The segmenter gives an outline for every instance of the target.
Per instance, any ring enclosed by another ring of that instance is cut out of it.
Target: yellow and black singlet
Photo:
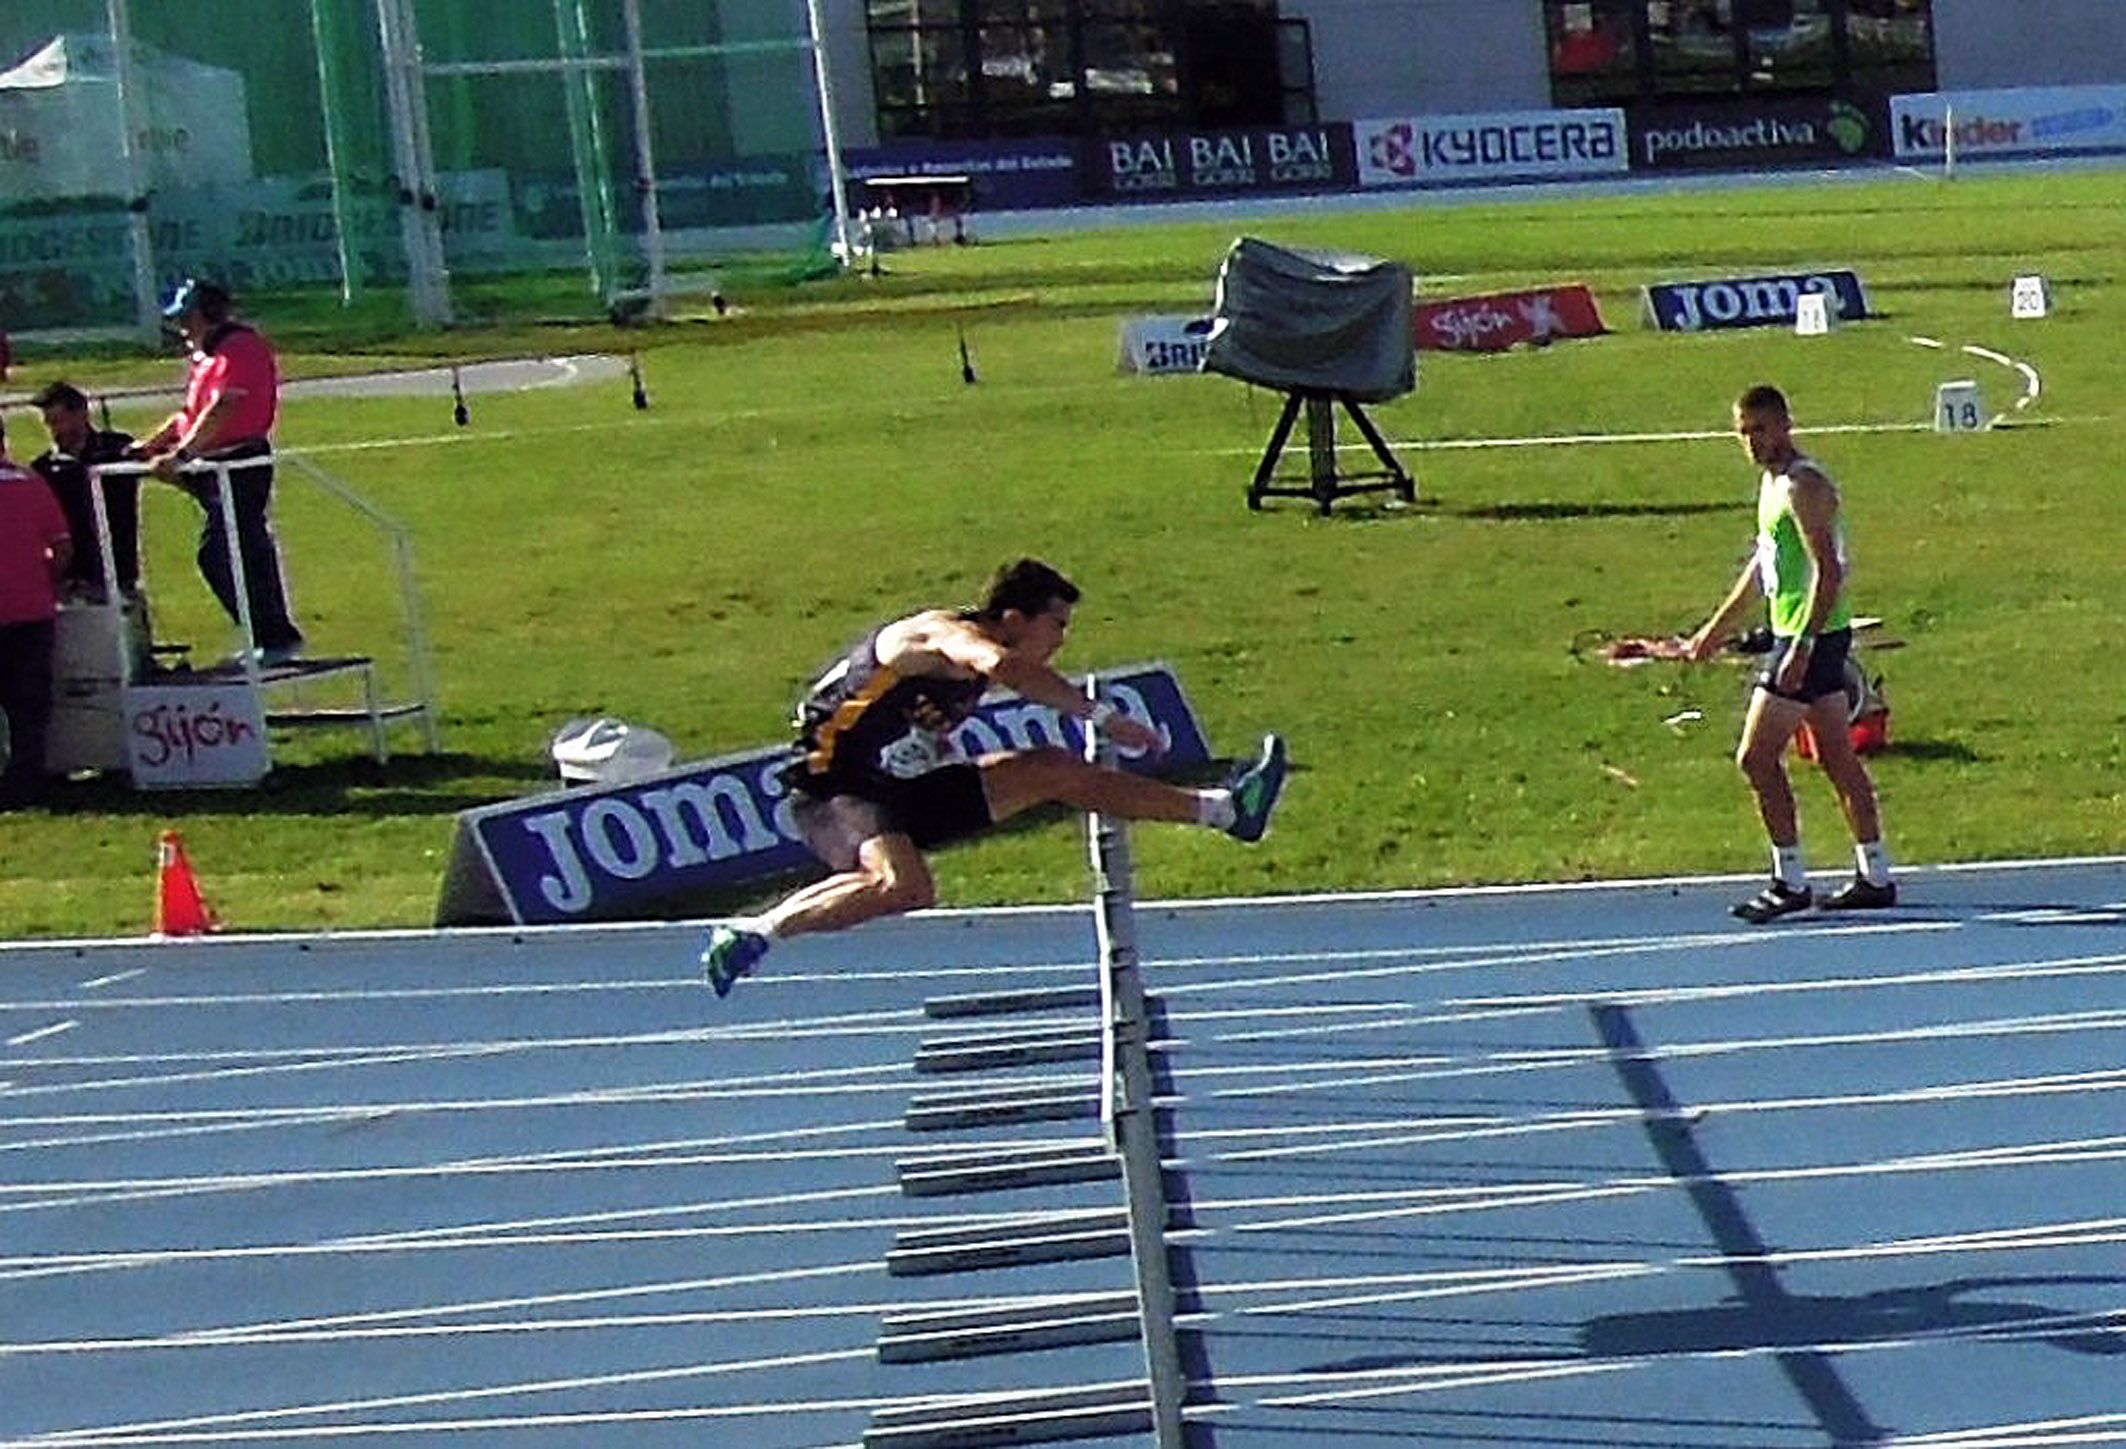
[[[903,674],[882,664],[877,657],[878,630],[871,631],[821,675],[801,699],[793,723],[799,736],[789,782],[811,794],[862,793],[866,784],[909,780],[938,767],[951,757],[946,735],[970,716],[988,686],[985,679]]]

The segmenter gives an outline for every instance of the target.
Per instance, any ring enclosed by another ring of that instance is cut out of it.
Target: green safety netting
[[[818,101],[803,0],[635,0],[640,43],[630,47],[627,0],[53,0],[12,0],[0,10],[0,330],[21,334],[141,330],[146,302],[185,275],[214,275],[244,293],[312,290],[345,305],[404,315],[423,264],[417,229],[432,221],[445,296],[477,296],[481,312],[601,310],[648,287],[653,259],[667,268],[673,290],[708,289],[727,268],[769,282],[832,270]],[[387,57],[409,54],[409,31],[419,44],[407,111],[424,134],[428,172],[407,164],[408,131],[394,121]],[[383,37],[400,24],[398,50]]]

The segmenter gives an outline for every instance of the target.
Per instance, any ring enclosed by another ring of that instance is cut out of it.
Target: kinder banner
[[[1339,123],[1314,126],[1178,132],[1088,141],[1081,155],[1081,180],[1087,196],[1113,200],[1161,200],[1193,195],[1332,190],[1350,186],[1355,177],[1351,126]]]
[[[799,868],[813,859],[799,840],[780,771],[791,754],[786,744],[734,754],[606,788],[566,790],[463,812],[437,909],[436,924],[552,923],[641,918],[719,888]],[[1172,669],[1155,664],[1099,674],[1102,693],[1126,713],[1159,729],[1169,742],[1165,754],[1121,758],[1124,767],[1148,772],[1203,764],[1210,759],[1207,741]],[[1048,745],[1083,750],[1082,725],[1015,695],[996,693],[950,737],[965,756]]]
[[[1166,315],[1134,317],[1121,324],[1119,370],[1126,373],[1160,375],[1201,372],[1213,318]]]
[[[1643,290],[1648,323],[1662,330],[1683,331],[1794,324],[1801,295],[1820,292],[1837,318],[1847,321],[1863,320],[1870,315],[1865,289],[1857,274],[1847,270],[1651,285]]]
[[[1523,179],[1564,179],[1622,174],[1630,167],[1625,117],[1620,109],[1573,110],[1444,115],[1366,120],[1352,123],[1358,184],[1368,188]]]
[[[1415,315],[1416,346],[1430,350],[1502,351],[1523,343],[1542,345],[1557,339],[1602,335],[1607,332],[1592,294],[1583,283],[1566,286],[1418,303]]]
[[[1956,154],[1962,158],[2126,150],[2126,85],[1985,90],[1899,95],[1890,102],[1894,155],[1900,159],[1938,159],[1944,157],[1952,128]]]

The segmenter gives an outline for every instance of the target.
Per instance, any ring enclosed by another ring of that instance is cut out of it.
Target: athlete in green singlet
[[[1717,611],[1689,640],[1690,658],[1705,660],[1718,650],[1752,600],[1761,594],[1767,605],[1774,646],[1753,690],[1736,759],[1754,792],[1772,846],[1773,878],[1765,890],[1736,906],[1734,914],[1757,925],[1819,904],[1809,886],[1800,841],[1798,813],[1785,761],[1787,747],[1803,723],[1811,729],[1820,763],[1836,793],[1856,845],[1856,876],[1819,903],[1827,911],[1894,906],[1896,891],[1881,833],[1877,793],[1865,764],[1852,748],[1844,680],[1851,641],[1851,610],[1846,587],[1848,571],[1838,489],[1820,465],[1797,448],[1787,398],[1776,388],[1762,384],[1745,392],[1734,406],[1735,429],[1752,461],[1761,468],[1756,551]]]

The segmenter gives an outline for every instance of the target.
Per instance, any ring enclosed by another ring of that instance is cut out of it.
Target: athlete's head
[[[1747,389],[1736,401],[1734,407],[1735,430],[1750,458],[1759,466],[1770,467],[1787,461],[1793,455],[1791,415],[1786,397],[1779,389],[1768,384],[1760,384]]]
[[[1002,567],[996,574],[975,617],[1000,632],[1006,643],[1046,660],[1060,648],[1070,623],[1072,608],[1082,595],[1078,588],[1053,567],[1033,558],[1021,558]]]

